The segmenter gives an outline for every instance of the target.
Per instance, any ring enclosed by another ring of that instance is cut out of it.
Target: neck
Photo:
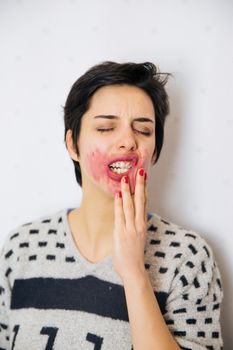
[[[114,199],[113,195],[108,194],[97,188],[92,186],[86,186],[83,183],[83,197],[79,208],[75,210],[74,214],[74,218],[75,230],[80,239],[89,246],[91,250],[96,251],[104,249],[109,246],[112,241],[112,235],[114,227]]]

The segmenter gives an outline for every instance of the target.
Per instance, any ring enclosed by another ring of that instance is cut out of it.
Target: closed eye
[[[113,130],[113,128],[103,129],[99,129],[101,128],[97,129],[97,131],[103,132]]]
[[[146,132],[137,130],[135,128],[135,131],[146,136],[150,136],[152,134],[150,132]],[[101,129],[100,128],[96,130],[102,133],[110,131],[114,129],[115,128]]]

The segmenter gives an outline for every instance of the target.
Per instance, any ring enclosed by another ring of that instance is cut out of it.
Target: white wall
[[[175,74],[168,87],[171,103],[171,113],[167,121],[165,132],[165,142],[161,157],[151,174],[149,209],[176,223],[200,232],[212,246],[222,274],[224,291],[224,303],[222,311],[222,320],[225,349],[230,349],[232,342],[233,288],[232,275],[233,259],[232,250],[233,168],[232,161],[233,139],[232,91],[233,85],[233,67],[232,22],[233,4],[231,0],[186,0],[180,1],[156,0],[98,0],[73,1],[43,0],[0,0],[0,85],[1,107],[0,147],[1,167],[0,196],[2,230],[0,234],[0,246],[10,230],[18,225],[65,207],[79,206],[82,191],[76,184],[72,164],[63,142],[63,122],[62,107],[73,82],[91,66],[104,60],[129,61],[152,61],[160,67],[161,71],[168,71]]]

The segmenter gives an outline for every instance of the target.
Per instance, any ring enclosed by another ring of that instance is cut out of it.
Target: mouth
[[[121,178],[126,175],[127,175],[132,171],[135,166],[137,162],[137,158],[135,157],[125,157],[121,157],[124,159],[117,159],[117,161],[111,162],[108,166],[107,173],[108,171],[108,176],[112,179],[116,181],[121,181]]]
[[[121,161],[119,162],[115,162],[109,165],[108,166],[111,171],[118,174],[122,174],[128,172],[132,167],[132,162],[128,161]]]

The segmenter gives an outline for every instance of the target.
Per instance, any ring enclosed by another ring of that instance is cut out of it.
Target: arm
[[[147,272],[145,270],[145,273],[134,277],[124,283],[130,325],[132,333],[132,337],[134,346],[134,350],[177,350],[180,348],[170,332],[161,313],[159,306],[154,294]]]
[[[223,343],[221,331],[220,316],[221,304],[223,297],[223,293],[220,272],[216,263],[210,246],[201,238],[197,237],[193,240],[193,244],[196,248],[196,252],[190,253],[182,262],[177,270],[172,282],[169,295],[167,300],[166,311],[164,317],[171,331],[175,336],[178,343],[182,349],[201,350],[223,350]]]
[[[223,350],[223,343],[221,331],[220,316],[221,304],[223,297],[223,293],[220,273],[217,264],[214,260],[213,253],[210,247],[204,240],[200,239],[198,243],[198,253],[190,256],[183,261],[172,283],[169,296],[167,300],[166,313],[162,315],[147,274],[140,274],[125,281],[124,284],[134,348],[136,350],[146,349],[161,350],[165,349],[202,350]]]

